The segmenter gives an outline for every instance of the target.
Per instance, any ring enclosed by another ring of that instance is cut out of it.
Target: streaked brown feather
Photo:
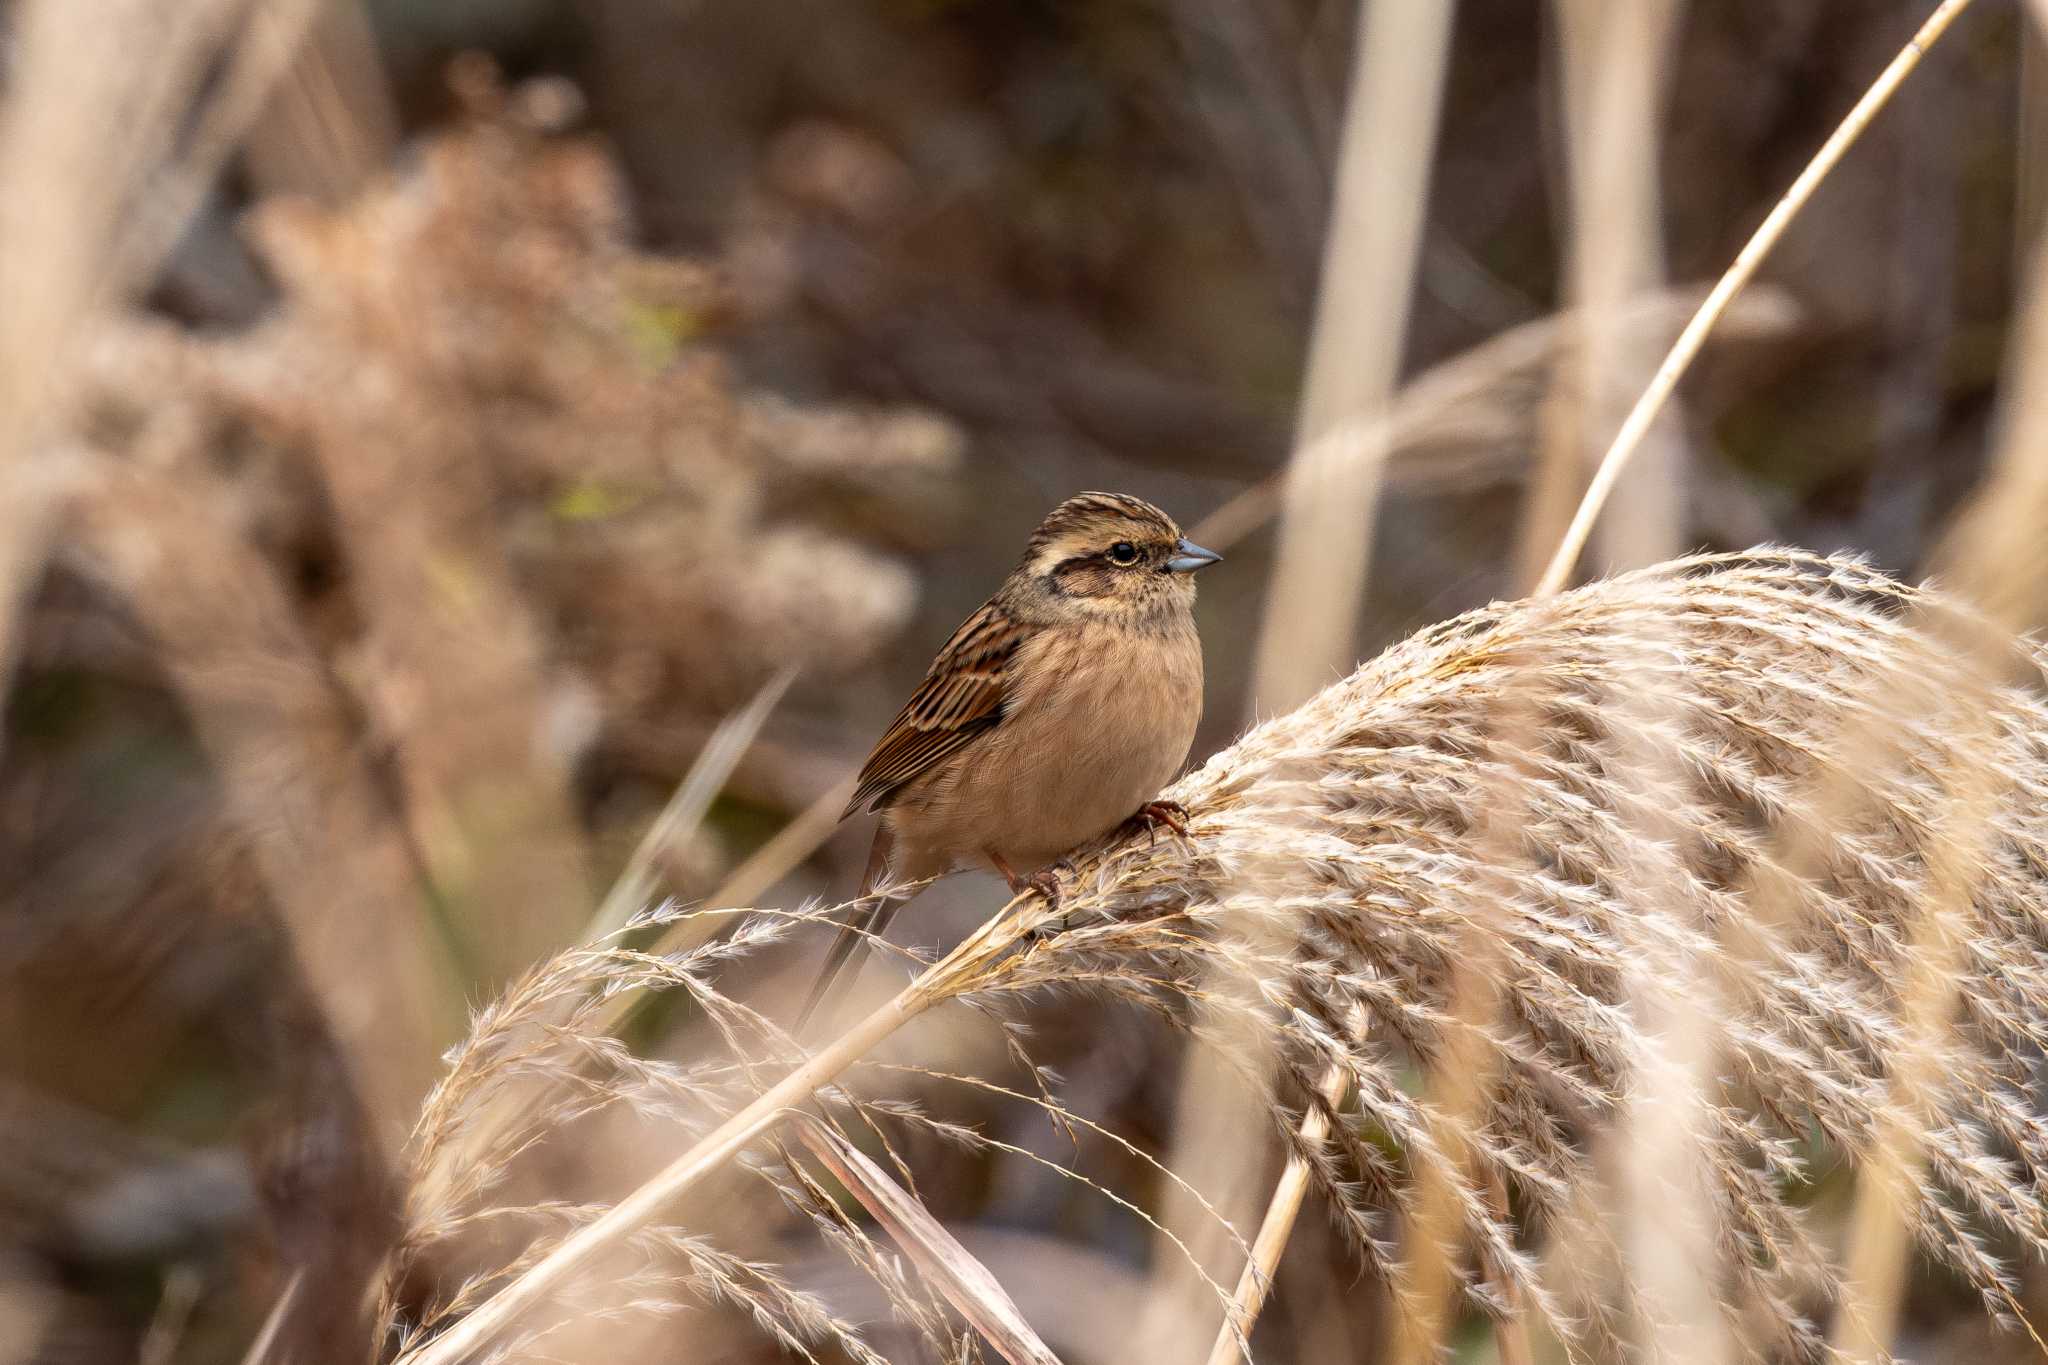
[[[906,784],[928,772],[995,726],[1001,719],[1011,677],[1010,664],[1028,631],[1001,607],[997,599],[985,604],[954,633],[940,650],[926,676],[867,759],[843,818],[861,809],[884,809]]]

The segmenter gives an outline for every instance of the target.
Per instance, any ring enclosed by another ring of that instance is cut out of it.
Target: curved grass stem
[[[1626,466],[1729,304],[1749,284],[1759,267],[1815,192],[1932,46],[1969,5],[1970,0],[1943,0],[1842,121],[1765,218],[1676,341],[1610,444],[1561,542],[1536,586],[1535,596],[1553,595],[1567,584],[1600,513]]]

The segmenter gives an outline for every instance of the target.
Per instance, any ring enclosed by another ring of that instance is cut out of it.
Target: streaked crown
[[[1094,547],[1096,543],[1118,538],[1173,542],[1181,536],[1180,528],[1162,509],[1138,497],[1090,490],[1071,497],[1051,511],[1032,534],[1026,554],[1027,561],[1036,559],[1048,549]]]

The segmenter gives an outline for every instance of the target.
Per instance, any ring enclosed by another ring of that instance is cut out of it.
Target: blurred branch
[[[238,26],[232,0],[198,0],[179,7],[129,0],[82,7],[64,0],[27,0],[10,11],[14,44],[0,132],[0,177],[11,189],[0,220],[0,326],[0,691],[9,682],[19,642],[19,613],[43,559],[50,520],[62,502],[62,481],[37,468],[35,451],[70,401],[75,352],[85,331],[101,311],[124,298],[154,264],[154,256],[125,247],[145,184],[173,155],[173,140],[186,124],[186,102],[201,88],[224,37],[239,51],[253,29],[266,29],[267,11]],[[197,117],[201,123],[227,98],[217,92]]]
[[[267,103],[265,114],[249,131],[247,157],[253,179],[267,192],[304,194],[331,203],[346,199],[386,165],[398,143],[398,121],[367,15],[360,0],[320,0],[312,29]]]
[[[263,1365],[280,1338],[282,1329],[292,1310],[302,1286],[305,1272],[299,1269],[293,1272],[271,1307],[243,1356],[241,1365]]]
[[[1899,1026],[1904,1054],[1891,1073],[1887,1106],[1869,1167],[1859,1180],[1849,1225],[1844,1290],[1829,1341],[1848,1361],[1888,1360],[1905,1292],[1915,1218],[1930,1153],[1918,1125],[1938,1094],[1957,1024],[1958,969],[1969,950],[1967,914],[1999,836],[1991,817],[2010,790],[1990,765],[1964,765],[1958,772],[1940,774],[1946,803],[1927,854],[1931,886],[1924,908],[1905,929],[1912,967],[1900,987]],[[2030,241],[2013,348],[2001,397],[2000,421],[1988,476],[1939,547],[1938,566],[1947,585],[1984,613],[1986,621],[1951,624],[1948,632],[1954,653],[1976,676],[1986,695],[2011,667],[2005,644],[2009,634],[2037,630],[2048,616],[2048,551],[2044,551],[2041,528],[2048,523],[2048,240],[2037,235]],[[2048,1346],[2010,1291],[2001,1303],[2045,1356]],[[2032,44],[2048,31],[2048,0],[2030,0]],[[1987,751],[1999,738],[1987,716],[1970,738]]]
[[[1988,472],[1981,487],[1945,538],[1936,561],[1945,578],[2001,625],[2016,631],[2039,629],[2048,618],[2048,543],[2041,531],[2048,522],[2048,238],[2036,237],[2027,255],[2014,329],[2015,339],[2001,394],[2001,406]],[[2048,0],[2028,0],[2034,42],[2048,40]]]
[[[294,283],[309,286],[316,271],[334,296],[308,308],[336,308],[341,335],[300,353],[339,398],[304,408],[312,449],[341,534],[367,639],[359,681],[393,748],[409,821],[437,892],[452,915],[463,951],[487,982],[503,982],[570,940],[592,909],[583,840],[569,794],[568,756],[547,744],[543,633],[500,538],[493,470],[475,446],[481,436],[468,412],[472,398],[434,350],[439,340],[415,317],[414,282],[377,259],[381,224],[369,211],[320,222],[276,214],[265,226],[265,242],[289,262]]]

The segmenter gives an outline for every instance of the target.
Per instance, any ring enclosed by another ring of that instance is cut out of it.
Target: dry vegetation
[[[1567,1345],[1604,1359],[1686,1329],[1723,1331],[1744,1355],[1824,1358],[1823,1311],[1840,1297],[1839,1263],[1802,1198],[1835,1162],[1870,1163],[1889,1124],[1906,1122],[1929,1169],[1908,1209],[1913,1237],[2017,1329],[2020,1261],[2048,1250],[2042,1183],[2048,1135],[2033,1077],[2048,999],[2048,715],[2037,694],[2044,657],[2021,649],[2004,660],[2016,683],[1988,680],[1952,647],[1947,605],[1848,561],[1760,551],[1631,574],[1556,599],[1488,608],[1428,631],[1223,752],[1173,790],[1193,815],[1192,848],[1135,838],[1082,858],[1056,933],[1032,910],[921,977],[910,1014],[959,998],[994,1007],[1019,993],[1106,993],[1222,1046],[1249,1015],[1279,1060],[1269,1083],[1259,1055],[1233,1057],[1275,1130],[1293,1137],[1333,1066],[1350,1084],[1303,1155],[1354,1255],[1396,1285],[1400,1223],[1432,1177],[1456,1192],[1455,1276],[1475,1309],[1498,1315],[1519,1298]],[[407,1243],[395,1280],[485,1219],[525,1223],[521,1259],[392,1320],[400,1335],[441,1323],[547,1250],[549,1228],[597,1217],[597,1208],[508,1201],[503,1182],[613,1108],[685,1140],[713,1131],[802,1055],[729,984],[742,961],[785,935],[787,916],[753,913],[715,945],[659,956],[605,944],[558,959],[480,1018],[414,1141]],[[736,1192],[716,1200],[722,1223],[620,1227],[601,1274],[578,1280],[564,1301],[591,1313],[676,1306],[648,1286],[675,1283],[737,1302],[811,1346],[854,1331],[784,1288],[744,1241],[719,1253],[684,1229],[747,1226]],[[1702,1325],[1657,1297],[1613,1229],[1616,1200],[1666,1200],[1712,1258],[1696,1268],[1726,1320]],[[737,1162],[866,1262],[909,1323],[933,1329],[918,1295],[804,1168],[773,1147]],[[680,989],[702,1017],[673,1062],[634,1056],[603,1031],[614,992]],[[901,1103],[863,1100],[862,1061],[832,1049],[849,1083],[824,1099],[847,1141],[981,1140]],[[1657,1114],[1685,1155],[1672,1188],[1630,1188],[1626,1137],[1646,1106],[1670,1103],[1679,1047],[1702,1047],[1710,1068],[1677,1084],[1682,1115]],[[1906,1015],[1926,918],[1954,956],[1941,1030],[1928,1037]],[[1409,1076],[1475,1066],[1480,1101],[1462,1118],[1416,1094]],[[494,1123],[500,1105],[537,1078],[553,1100]],[[1490,1003],[1476,1021],[1453,998],[1469,975]],[[554,1301],[512,1334],[553,1331]],[[1682,1010],[1699,1037],[1646,1023]],[[1957,819],[1969,794],[1986,801],[1981,827]],[[1487,1201],[1494,1180],[1513,1192],[1513,1214]]]
[[[1984,484],[1917,586],[1858,555],[1769,548],[1678,556],[1824,524],[1742,491],[1674,411],[1627,409],[1705,292],[1664,286],[1656,109],[1682,65],[1683,6],[1558,0],[1566,252],[1556,310],[1450,347],[1418,296],[1443,259],[1432,189],[1474,99],[1449,11],[1371,4],[1342,73],[1273,57],[1276,27],[1310,52],[1330,18],[1173,0],[1153,32],[1203,85],[1189,118],[1275,294],[1314,311],[1291,464],[1228,463],[1218,449],[1271,439],[1278,414],[1123,359],[1106,337],[1006,293],[1046,263],[978,236],[1013,207],[914,184],[909,145],[824,119],[779,125],[717,246],[652,246],[618,158],[564,79],[509,80],[481,56],[436,63],[433,129],[401,144],[366,13],[351,5],[193,3],[99,66],[91,24],[59,0],[17,2],[0,170],[49,192],[50,216],[0,215],[0,474],[0,657],[10,689],[0,831],[0,1361],[849,1360],[1854,1360],[2048,1355],[2048,654],[2039,645],[2048,304],[2017,315]],[[911,936],[827,1037],[785,1031],[847,876],[827,838],[870,714],[926,651],[921,582],[945,616],[1008,542],[919,579],[908,556],[948,522],[994,541],[1003,479],[1107,482],[1180,457],[1196,538],[1253,548],[1204,607],[1216,732],[1237,727],[1227,683],[1255,655],[1263,719],[1176,784],[1190,836],[1133,835],[1080,851],[1061,906],[935,887]],[[1520,499],[1521,544],[1489,543],[1485,582],[1533,584],[1615,433],[1616,500],[1591,585],[1475,608],[1353,663],[1400,594],[1375,569],[1428,527],[1377,510]],[[1804,315],[1796,290],[1738,290],[1808,200],[1790,198],[1684,340],[1774,354]],[[203,222],[220,165],[242,144],[250,309],[208,315]],[[1967,0],[1950,0],[1902,58],[1863,43],[1866,124]],[[1176,219],[1158,234],[1166,274],[1206,258]],[[1090,150],[1062,168],[1120,215]],[[984,288],[971,326],[945,310],[965,275]],[[1696,394],[1727,407],[1741,363]]]

